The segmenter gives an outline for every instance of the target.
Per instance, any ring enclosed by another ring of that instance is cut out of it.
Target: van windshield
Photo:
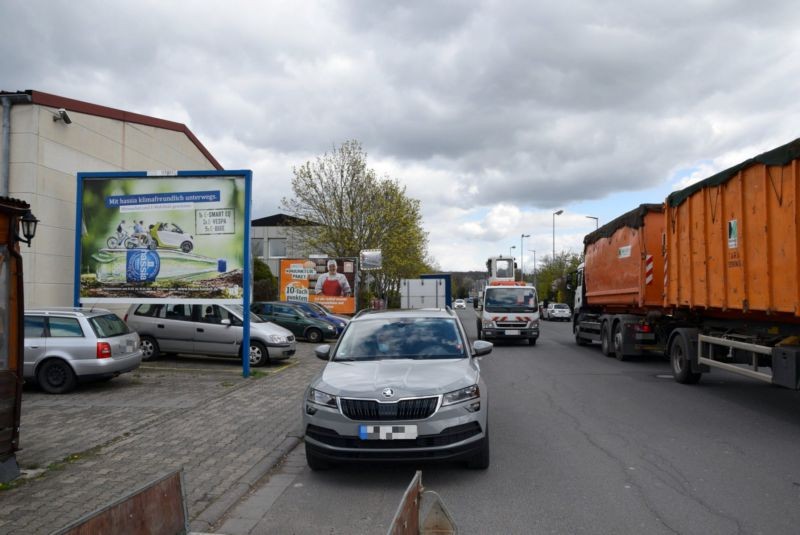
[[[485,296],[485,310],[488,312],[535,312],[538,308],[536,294],[534,288],[514,287],[498,287],[494,288],[487,288]]]
[[[227,305],[228,309],[235,314],[241,318],[243,318],[244,314],[244,310],[242,305]],[[265,321],[263,320],[253,312],[249,312],[250,323],[264,323]]]

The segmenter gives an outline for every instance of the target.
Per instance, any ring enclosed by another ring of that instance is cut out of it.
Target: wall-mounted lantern
[[[27,210],[22,217],[20,221],[22,229],[22,233],[23,237],[20,237],[19,234],[15,234],[16,240],[25,243],[30,247],[30,243],[35,236],[36,231],[39,220],[34,216],[30,210]]]

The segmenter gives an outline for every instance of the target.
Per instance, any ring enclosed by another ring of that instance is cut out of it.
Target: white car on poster
[[[158,222],[149,226],[149,233],[158,248],[173,249],[179,249],[185,253],[189,253],[194,249],[193,236],[186,233],[176,224],[165,222]]]

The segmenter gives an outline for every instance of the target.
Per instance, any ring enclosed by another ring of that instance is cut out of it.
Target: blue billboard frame
[[[78,172],[77,177],[77,186],[75,232],[73,305],[80,308],[80,281],[82,249],[81,244],[83,213],[83,197],[84,181],[88,179],[173,178],[188,178],[192,177],[203,178],[243,178],[245,183],[244,220],[244,259],[242,289],[243,297],[242,301],[243,311],[242,365],[244,378],[248,377],[250,373],[249,353],[250,341],[250,321],[251,279],[252,275],[251,240],[250,236],[251,226],[252,170],[199,170],[197,171],[133,171],[111,172]]]

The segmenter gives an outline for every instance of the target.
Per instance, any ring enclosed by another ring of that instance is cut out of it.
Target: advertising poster
[[[354,314],[356,306],[354,293],[355,289],[355,276],[356,258],[308,258],[306,259],[282,259],[280,265],[280,299],[286,301],[314,302],[323,305],[334,313],[349,314]]]
[[[182,176],[150,176],[132,173],[103,176],[93,173],[79,174],[77,236],[76,245],[77,301],[84,303],[119,302],[179,302],[190,300],[242,303],[244,296],[243,285],[249,233],[245,175],[226,175],[221,171]]]

